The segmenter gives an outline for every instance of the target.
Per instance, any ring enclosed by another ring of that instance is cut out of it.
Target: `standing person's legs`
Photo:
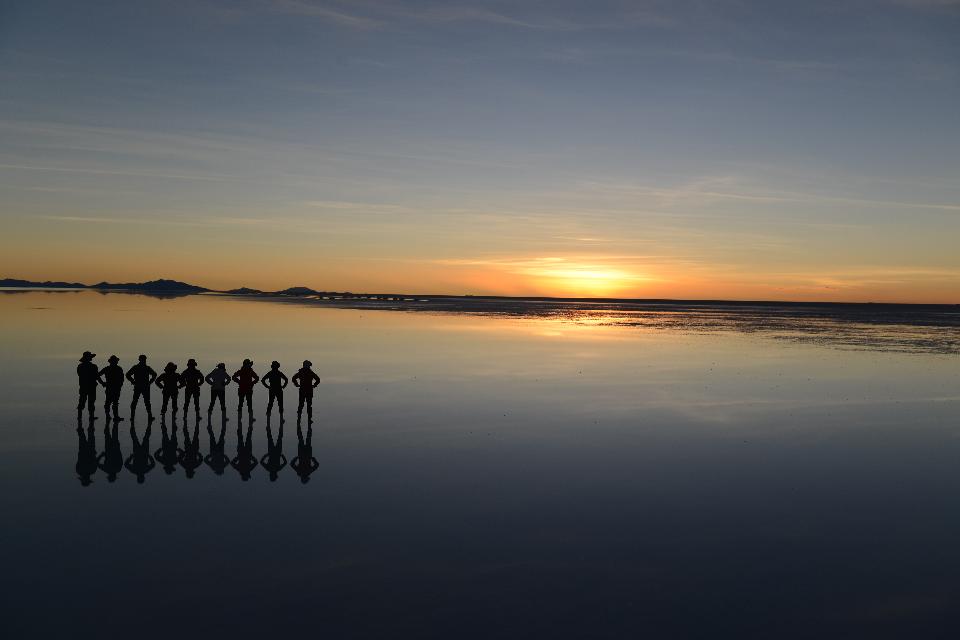
[[[306,398],[308,417],[308,424],[312,422],[312,404],[313,396],[312,391]]]
[[[244,392],[238,388],[238,404],[237,409],[238,413],[242,412],[243,403],[244,399]]]
[[[281,389],[276,392],[276,397],[278,406],[279,414],[282,416],[284,412],[283,403],[283,393]]]
[[[276,393],[273,389],[269,389],[268,402],[266,413],[268,417],[271,415],[272,409],[276,395]]]
[[[86,402],[89,415],[93,415],[95,410],[96,386],[92,386],[86,389]]]
[[[297,409],[298,419],[302,414],[303,407],[306,397],[305,393],[301,390],[299,394],[298,403],[298,411]]]
[[[225,402],[225,389],[220,389],[215,392],[215,396],[219,401],[221,411],[224,415],[226,411]]]
[[[198,416],[200,412],[199,409],[199,402],[200,392],[199,388],[193,389],[193,396],[195,412]]]
[[[167,410],[169,401],[171,397],[171,394],[165,390],[162,393],[162,397],[161,414],[165,414]],[[173,406],[176,408],[176,405]]]
[[[253,393],[252,390],[246,391],[245,397],[248,410],[248,414],[252,414],[252,397]]]
[[[105,394],[105,413],[109,415],[111,406],[114,417],[118,417],[119,390],[115,389],[110,389],[108,388]]]
[[[148,386],[140,391],[143,399],[144,405],[147,411],[150,418],[153,416],[152,412],[151,399],[151,395],[149,386]]]
[[[138,401],[142,394],[142,389],[135,386],[133,395],[130,407],[131,419],[133,418]],[[146,399],[145,402],[146,405]]]

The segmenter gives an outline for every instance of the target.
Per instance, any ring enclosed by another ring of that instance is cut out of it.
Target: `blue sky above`
[[[322,2],[266,0],[259,2],[30,2],[6,4],[0,10],[0,213],[9,231],[0,269],[9,276],[113,278],[112,266],[73,249],[79,238],[90,252],[145,257],[127,276],[168,275],[219,286],[301,284],[329,288],[425,288],[460,293],[571,293],[593,282],[597,293],[651,295],[960,301],[960,196],[959,126],[960,3],[945,0],[818,2]],[[223,263],[239,253],[274,269],[225,268]]]

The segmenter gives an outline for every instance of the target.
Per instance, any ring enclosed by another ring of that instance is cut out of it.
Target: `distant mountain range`
[[[219,291],[170,279],[160,279],[136,283],[116,283],[102,282],[91,285],[54,281],[41,282],[10,278],[0,279],[0,288],[45,289],[89,289],[101,291],[133,292],[154,295],[183,295],[205,293],[221,293],[233,295],[288,296],[309,296],[318,295],[339,296],[352,294],[335,292],[321,292],[307,287],[297,286],[273,292],[266,292],[256,289],[245,287],[223,291]]]

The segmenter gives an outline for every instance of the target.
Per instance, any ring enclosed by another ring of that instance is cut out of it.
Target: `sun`
[[[557,264],[536,269],[535,273],[531,273],[542,287],[558,295],[577,297],[609,297],[631,290],[640,282],[650,278],[620,269],[587,265]]]

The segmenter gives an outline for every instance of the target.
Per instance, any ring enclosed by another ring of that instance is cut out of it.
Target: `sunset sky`
[[[957,0],[663,1],[416,2],[299,0],[64,2],[31,1],[0,4],[0,278],[130,281],[166,277],[217,288],[307,286],[320,289],[383,292],[931,302],[960,303],[960,6]]]

